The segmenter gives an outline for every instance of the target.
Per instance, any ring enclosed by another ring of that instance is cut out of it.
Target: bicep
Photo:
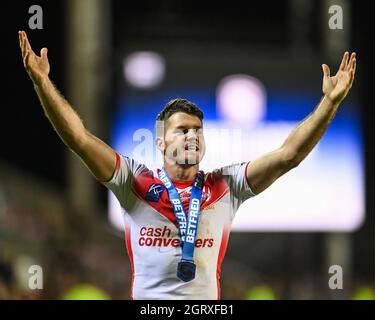
[[[247,181],[250,187],[255,194],[259,194],[266,189],[272,184],[281,176],[294,167],[294,163],[293,158],[289,156],[284,148],[281,148],[265,154],[262,156],[248,163],[246,171],[246,175]]]
[[[100,139],[88,132],[87,132],[84,140],[80,146],[73,151],[78,154],[78,155],[88,168],[95,177],[95,178],[101,182],[106,182],[110,180],[116,168],[116,153],[113,149]]]

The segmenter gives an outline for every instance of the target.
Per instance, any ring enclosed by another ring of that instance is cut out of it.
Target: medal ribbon
[[[159,179],[165,184],[173,207],[174,213],[178,222],[178,227],[182,250],[182,260],[187,261],[193,261],[194,252],[199,220],[203,185],[203,173],[199,171],[197,172],[194,183],[192,187],[189,206],[188,216],[186,218],[186,213],[179,195],[176,189],[168,175],[164,167],[159,173]]]

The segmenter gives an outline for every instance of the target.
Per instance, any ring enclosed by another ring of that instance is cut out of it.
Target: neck
[[[167,172],[171,180],[190,181],[194,180],[195,176],[199,169],[199,165],[198,164],[194,165],[191,165],[171,164],[166,161],[164,162],[165,169]]]

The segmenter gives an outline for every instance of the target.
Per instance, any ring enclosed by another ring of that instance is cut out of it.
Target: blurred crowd
[[[61,299],[68,294],[79,285],[87,285],[79,288],[84,291],[102,292],[104,296],[114,299],[126,299],[130,298],[131,271],[122,234],[117,234],[110,225],[104,212],[83,212],[72,207],[59,189],[55,189],[48,183],[15,171],[8,167],[0,166],[0,299]],[[41,266],[43,273],[43,290],[30,290],[29,281],[32,274],[29,269],[32,265]]]

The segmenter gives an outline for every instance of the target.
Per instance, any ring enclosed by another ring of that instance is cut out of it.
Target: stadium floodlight
[[[155,52],[149,51],[138,51],[130,54],[124,59],[123,68],[124,77],[130,85],[136,88],[143,89],[149,89],[153,88],[157,86],[161,83],[164,78],[165,74],[165,61],[163,57],[159,54]]]
[[[239,125],[248,127],[256,124],[262,120],[265,114],[266,108],[266,91],[264,85],[257,79],[248,75],[242,74],[228,76],[221,80],[217,87],[217,105],[219,114],[222,118],[233,122]]]

